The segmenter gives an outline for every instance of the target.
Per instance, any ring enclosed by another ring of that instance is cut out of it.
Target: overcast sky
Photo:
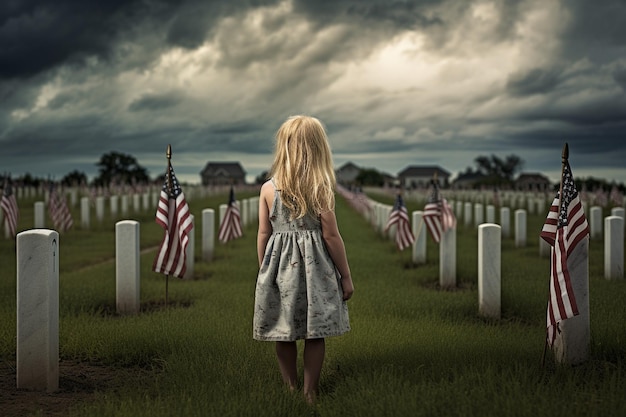
[[[569,142],[571,168],[576,177],[594,177],[626,183],[626,2],[622,0],[412,0],[246,0],[127,0],[10,0],[0,2],[0,171],[17,176],[27,173],[59,179],[74,169],[95,177],[100,156],[112,151],[133,155],[153,178],[165,171],[167,143],[172,145],[174,170],[181,181],[200,182],[199,173],[208,161],[240,161],[250,179],[270,167],[274,132],[289,115],[308,114],[320,118],[327,127],[337,168],[348,161],[395,175],[409,165],[438,165],[454,176],[475,165],[475,157],[517,155],[524,161],[523,172],[540,172],[558,181],[563,143]]]

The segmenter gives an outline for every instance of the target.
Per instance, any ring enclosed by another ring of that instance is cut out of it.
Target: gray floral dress
[[[275,190],[273,203],[269,215],[273,230],[266,247],[263,262],[259,271],[256,285],[253,324],[253,338],[257,340],[272,341],[294,341],[300,339],[322,338],[344,334],[350,330],[348,311],[346,302],[342,300],[342,291],[340,277],[323,241],[320,221],[310,216],[290,221],[288,209],[282,204],[280,193],[272,180]]]

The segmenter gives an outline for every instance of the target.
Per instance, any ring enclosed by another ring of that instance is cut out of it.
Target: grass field
[[[213,262],[200,262],[201,238],[196,234],[195,280],[169,279],[169,307],[164,309],[165,277],[151,271],[155,250],[162,236],[151,211],[127,217],[141,222],[142,271],[141,284],[142,313],[130,317],[115,314],[114,219],[109,219],[87,231],[77,226],[60,237],[60,334],[61,386],[60,393],[40,396],[32,404],[19,404],[19,393],[4,388],[0,401],[0,410],[21,415],[123,416],[535,416],[626,416],[626,280],[608,281],[603,278],[603,241],[590,242],[591,357],[586,363],[575,367],[556,365],[549,353],[545,365],[541,364],[545,335],[545,314],[548,292],[549,259],[539,257],[538,235],[546,215],[528,216],[528,247],[515,249],[513,238],[502,240],[502,319],[483,319],[478,313],[476,228],[459,225],[457,233],[457,289],[446,291],[438,289],[439,266],[438,249],[429,237],[426,265],[411,266],[409,250],[399,252],[391,241],[378,235],[367,222],[340,200],[337,215],[353,274],[356,294],[349,303],[352,331],[344,336],[328,339],[319,401],[314,408],[305,404],[300,393],[287,392],[280,381],[272,343],[252,341],[251,330],[254,289],[257,271],[255,223],[246,228],[243,237],[226,245],[217,244]],[[0,241],[0,358],[8,384],[15,386],[16,312],[15,243],[9,239]],[[226,203],[226,195],[190,201],[198,228],[202,209]],[[20,231],[32,225],[33,200],[20,205]],[[97,378],[85,370],[82,380],[63,374],[81,366],[102,370]],[[408,212],[424,208],[408,200]],[[378,196],[374,198],[392,204],[391,197]]]

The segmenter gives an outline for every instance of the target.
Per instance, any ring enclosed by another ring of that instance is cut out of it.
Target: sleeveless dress
[[[320,221],[308,215],[302,218],[291,221],[289,217],[289,211],[282,203],[279,192],[274,182],[270,180],[274,186],[274,199],[269,214],[272,231],[265,250],[262,264],[259,270],[256,285],[253,324],[253,339],[265,341],[294,341],[300,339],[322,338],[344,334],[350,330],[347,304],[342,299],[342,290],[340,277],[323,241]]]

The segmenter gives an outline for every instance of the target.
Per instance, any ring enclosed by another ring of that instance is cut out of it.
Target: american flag
[[[557,193],[542,229],[540,236],[553,247],[551,261],[550,294],[547,311],[547,341],[551,347],[555,339],[559,322],[579,314],[572,285],[572,279],[583,279],[579,277],[570,275],[570,268],[572,260],[570,256],[580,241],[589,235],[589,226],[578,195],[569,163],[565,162],[563,169],[562,182],[562,197]]]
[[[4,183],[4,187],[1,201],[0,205],[4,213],[4,221],[5,227],[8,231],[10,235],[14,237],[17,232],[17,225],[19,214],[18,208],[15,196],[12,189],[9,178],[6,176]]]
[[[156,213],[156,221],[165,231],[164,237],[156,255],[152,268],[156,272],[183,278],[186,270],[186,249],[189,242],[188,235],[193,228],[193,224],[191,214],[180,184],[177,180],[172,166],[168,164],[168,172],[166,172],[164,184],[161,191]]]
[[[223,244],[230,240],[238,238],[242,236],[240,212],[236,203],[233,186],[231,186],[228,205],[218,231],[218,238]]]
[[[397,227],[395,239],[398,249],[402,251],[404,249],[410,246],[415,242],[415,238],[412,232],[407,210],[405,206],[401,195],[398,194],[393,208],[391,212],[387,223],[385,229],[386,232],[394,223]]]
[[[441,197],[439,194],[438,184],[434,182],[430,193],[428,201],[424,209],[423,219],[433,239],[437,243],[439,243],[442,235],[448,230],[456,226],[456,219],[453,212],[446,199]]]
[[[49,214],[55,229],[59,232],[63,232],[69,230],[73,224],[73,219],[64,195],[59,193],[52,182],[50,186],[49,205]]]

